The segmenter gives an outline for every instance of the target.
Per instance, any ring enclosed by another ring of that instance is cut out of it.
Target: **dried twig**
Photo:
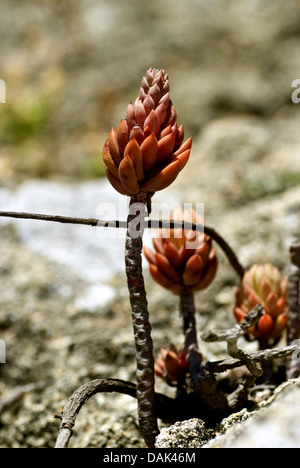
[[[221,248],[227,257],[230,264],[236,272],[239,277],[243,278],[245,270],[239,261],[237,256],[232,248],[222,236],[213,228],[199,224],[183,222],[149,220],[145,222],[145,228],[161,229],[166,228],[177,228],[204,232],[212,238]],[[16,212],[0,211],[0,217],[7,217],[19,219],[28,219],[55,222],[66,224],[71,224],[84,225],[96,227],[113,228],[127,228],[127,222],[115,220],[106,221],[94,218],[83,218],[69,217],[57,215],[49,215],[33,213]]]
[[[276,348],[257,351],[249,354],[248,356],[250,357],[252,361],[258,362],[267,360],[284,358],[290,355],[295,352],[300,351],[300,343],[280,348]],[[211,372],[216,373],[221,373],[231,369],[237,368],[245,365],[242,360],[231,358],[233,359],[226,359],[219,361],[215,361],[207,362],[205,365]]]
[[[206,333],[201,336],[203,340],[208,342],[225,341],[227,342],[227,351],[230,356],[241,361],[246,366],[250,373],[251,379],[247,381],[247,385],[249,386],[254,383],[256,379],[262,375],[262,371],[253,360],[250,355],[246,353],[238,347],[237,343],[239,338],[245,334],[249,328],[255,325],[260,318],[265,313],[262,305],[258,305],[250,311],[240,324],[236,324],[231,330],[217,330]]]
[[[62,414],[59,434],[56,441],[55,448],[67,448],[70,439],[72,435],[72,428],[74,427],[77,415],[84,404],[87,400],[97,393],[104,392],[116,392],[134,397],[136,397],[136,386],[130,382],[126,382],[119,380],[102,378],[104,379],[95,379],[83,385],[75,391],[65,406]]]
[[[290,267],[288,282],[288,328],[287,341],[290,346],[295,340],[299,340],[300,334],[300,241],[293,243],[290,249],[292,265]],[[289,357],[286,363],[286,368],[287,378],[297,378],[300,374],[300,360]]]
[[[230,330],[225,330],[209,332],[202,336],[203,340],[212,342],[219,341],[227,341],[227,351],[230,356],[240,361],[241,364],[246,366],[250,374],[245,379],[244,383],[239,385],[235,391],[230,395],[228,397],[228,401],[231,408],[237,408],[242,405],[246,401],[248,400],[249,390],[254,384],[257,379],[263,374],[263,369],[257,365],[251,354],[248,354],[238,347],[237,343],[239,338],[245,334],[250,327],[254,326],[257,322],[265,313],[264,308],[260,305],[256,305],[247,315],[240,324],[238,324]]]
[[[67,448],[72,437],[76,419],[82,407],[90,398],[98,393],[108,392],[109,393],[115,392],[128,395],[136,399],[136,384],[130,382],[114,379],[101,378],[93,380],[79,387],[73,394],[65,406],[61,415],[55,417],[61,420],[59,433],[55,444],[55,448]],[[193,393],[174,398],[171,398],[159,393],[155,393],[155,402],[157,414],[160,419],[173,423],[196,417],[215,422],[229,412],[227,411],[217,413],[217,419],[215,413],[205,406],[199,397],[199,394]]]

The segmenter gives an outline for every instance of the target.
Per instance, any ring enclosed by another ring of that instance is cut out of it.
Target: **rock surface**
[[[148,4],[134,0],[124,3],[105,0],[97,3],[92,0],[77,2],[73,0],[44,2],[3,0],[1,4],[0,33],[1,77],[7,84],[7,110],[1,119],[0,130],[3,143],[0,159],[0,183],[7,185],[16,180],[26,180],[31,173],[39,177],[52,176],[81,178],[99,174],[100,168],[98,157],[99,147],[103,145],[109,128],[118,124],[124,113],[128,102],[135,99],[141,77],[149,67],[164,68],[170,74],[172,97],[179,116],[180,123],[184,124],[188,135],[196,136],[206,124],[225,116],[247,115],[266,119],[253,144],[263,145],[265,123],[276,114],[296,107],[291,100],[293,81],[299,78],[299,34],[300,16],[298,2],[292,2],[287,9],[285,0],[255,0],[250,3],[246,0],[191,0],[188,4],[164,0],[163,9],[160,0],[154,0]],[[272,132],[282,131],[285,126]]]
[[[300,428],[298,423],[300,414],[300,379],[287,382],[277,389],[275,394],[269,401],[265,402],[262,408],[247,416],[243,421],[233,425],[222,434],[207,444],[204,448],[300,448]]]
[[[211,433],[206,429],[204,424],[202,420],[196,419],[193,419],[181,422],[178,422],[171,426],[162,429],[159,435],[156,439],[156,443],[155,444],[156,448],[201,448],[211,437]]]
[[[187,420],[162,429],[161,433],[156,439],[156,448],[252,448],[300,448],[300,430],[298,422],[300,413],[300,378],[286,382],[279,386],[271,397],[260,404],[260,408],[250,411],[245,409],[232,415],[221,422],[214,433],[206,428],[204,422],[198,419]]]

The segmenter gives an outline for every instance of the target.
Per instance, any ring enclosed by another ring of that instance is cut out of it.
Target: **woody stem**
[[[127,280],[132,313],[132,321],[135,341],[137,370],[136,369],[137,388],[138,414],[140,429],[146,443],[149,448],[154,447],[155,438],[158,434],[157,419],[155,409],[154,370],[153,344],[151,336],[151,327],[149,319],[148,305],[142,270],[142,259],[143,235],[145,220],[149,198],[146,193],[141,193],[131,197],[127,222],[127,230],[125,248],[125,260]]]
[[[196,319],[195,315],[196,313],[194,299],[194,295],[193,291],[189,288],[184,288],[180,296],[180,310],[183,320],[183,329],[185,341],[185,352],[186,356],[189,366],[191,377],[194,383],[198,380],[199,374],[202,374],[201,365],[201,358],[198,351],[197,335],[196,330]]]
[[[185,340],[185,351],[193,386],[198,393],[202,401],[206,407],[214,411],[222,412],[228,410],[228,402],[222,391],[218,389],[216,379],[201,363],[201,356],[198,349],[196,323],[196,310],[194,300],[194,292],[189,288],[184,288],[180,296],[180,310],[183,320],[183,328]]]

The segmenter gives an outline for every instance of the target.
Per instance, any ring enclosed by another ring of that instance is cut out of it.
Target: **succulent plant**
[[[212,248],[212,241],[210,237],[204,233],[175,228],[167,230],[161,229],[158,233],[158,238],[153,238],[154,252],[149,247],[144,247],[144,253],[149,263],[150,272],[153,278],[157,283],[173,292],[175,295],[180,295],[184,289],[188,288],[194,291],[202,290],[208,287],[214,279],[217,269],[218,263],[215,249]],[[185,210],[181,213],[178,212],[171,216],[171,220],[182,220],[194,223],[201,221],[194,210]]]
[[[185,373],[187,369],[187,363],[184,351],[177,351],[176,347],[172,343],[169,349],[164,347],[160,349],[159,355],[155,362],[155,374],[160,377],[164,380],[170,385],[177,385],[183,380]]]
[[[288,280],[286,277],[282,280],[278,268],[270,264],[260,265],[254,264],[250,270],[246,271],[243,279],[239,287],[234,288],[236,303],[234,310],[235,317],[239,323],[247,315],[250,310],[258,304],[260,304],[264,307],[265,315],[261,317],[256,325],[248,330],[248,335],[252,335],[262,344],[266,344],[270,345],[270,342],[280,337],[287,324],[286,309],[286,297]]]
[[[138,96],[134,102],[127,105],[126,120],[122,119],[116,130],[111,128],[108,138],[105,142],[103,149],[103,158],[106,168],[107,177],[114,188],[120,193],[126,195],[135,195],[141,191],[152,193],[164,189],[172,183],[186,164],[189,158],[192,142],[191,137],[183,143],[184,135],[184,129],[182,125],[178,127],[177,122],[177,115],[169,95],[169,84],[168,75],[162,70],[153,69],[148,70],[142,81]]]
[[[137,208],[143,219],[151,212],[151,197],[156,191],[164,189],[174,181],[189,159],[192,142],[191,138],[183,143],[184,135],[183,125],[178,128],[177,121],[177,115],[169,95],[169,83],[168,76],[165,72],[154,68],[148,70],[142,81],[138,96],[134,102],[127,105],[126,120],[122,119],[116,130],[112,128],[104,145],[102,154],[108,180],[119,193],[130,196],[129,212],[127,219],[127,229],[125,245],[125,262],[127,281],[132,312],[132,321],[136,348],[138,417],[141,430],[145,441],[148,447],[154,447],[158,430],[155,403],[153,346],[147,299],[142,270],[142,254],[144,225],[141,221],[137,229],[132,208]],[[132,226],[134,224],[134,236]]]

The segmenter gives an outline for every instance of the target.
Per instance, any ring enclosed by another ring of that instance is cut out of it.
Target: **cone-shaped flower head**
[[[114,188],[122,194],[127,195],[137,194],[141,191],[151,193],[164,189],[174,181],[189,159],[192,142],[191,138],[183,143],[184,135],[184,126],[177,127],[177,115],[169,95],[169,83],[168,76],[163,70],[149,69],[142,81],[140,90],[135,102],[128,105],[126,115],[126,120],[122,119],[116,130],[112,128],[103,148],[103,158],[106,168],[107,177]]]
[[[255,265],[248,271],[245,274],[239,288],[235,287],[234,289],[236,300],[236,305],[234,311],[235,317],[239,323],[247,315],[250,310],[258,304],[260,304],[264,307],[265,315],[261,317],[256,326],[249,329],[247,333],[251,334],[262,343],[270,345],[272,341],[280,336],[287,324],[286,309],[287,278],[282,280],[278,268],[270,264],[263,265]]]
[[[175,294],[180,295],[184,288],[190,288],[194,291],[201,290],[207,288],[214,279],[217,269],[218,264],[215,249],[212,248],[212,241],[210,237],[202,232],[176,228],[176,229],[159,230],[159,237],[153,239],[153,243],[155,252],[147,247],[144,248],[144,253],[149,263],[150,272],[154,280],[162,286],[170,290]],[[203,224],[203,220],[199,218],[194,210],[186,210],[175,213],[171,218],[175,221],[184,221],[190,223],[198,223]]]
[[[176,385],[183,380],[184,375],[187,370],[187,362],[185,356],[184,351],[177,351],[176,347],[172,343],[169,349],[161,348],[159,355],[155,363],[155,374],[163,379],[170,385]]]

